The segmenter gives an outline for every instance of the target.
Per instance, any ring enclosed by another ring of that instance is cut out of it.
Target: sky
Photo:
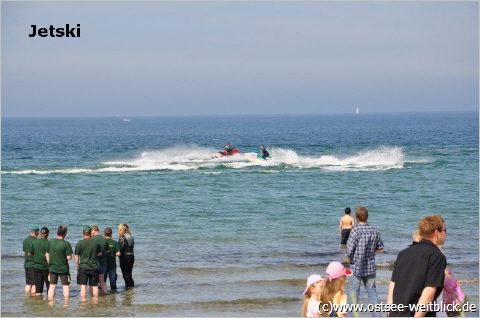
[[[100,116],[153,116],[333,114],[354,113],[358,106],[361,113],[378,113],[432,111],[479,111],[479,3],[475,1],[394,1],[233,1],[61,2],[15,2],[1,1],[1,117]],[[37,28],[64,28],[67,23],[74,27],[80,23],[80,37],[29,37],[34,24]]]

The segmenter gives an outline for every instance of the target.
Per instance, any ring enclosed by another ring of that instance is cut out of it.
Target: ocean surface
[[[369,222],[381,231],[386,253],[377,255],[377,289],[380,301],[385,301],[393,262],[399,252],[410,244],[419,218],[438,213],[445,219],[448,232],[444,250],[451,270],[461,283],[472,303],[479,305],[479,113],[444,113],[368,114],[293,116],[196,117],[132,117],[129,122],[120,117],[102,118],[2,118],[1,127],[1,221],[1,316],[300,316],[305,279],[312,273],[323,274],[330,261],[345,261],[345,250],[339,243],[338,225],[346,207],[366,206],[369,211]],[[69,226],[67,239],[74,247],[81,238],[83,225],[99,224],[100,230],[111,227],[117,240],[118,223],[128,223],[135,238],[134,288],[126,291],[119,267],[119,292],[81,301],[74,263],[70,262],[72,297],[65,302],[59,284],[55,301],[25,295],[22,243],[32,225],[49,227],[53,239],[59,225]],[[211,155],[222,149],[228,141],[245,153],[265,145],[274,160],[270,165],[254,165],[241,156],[211,160]],[[360,302],[369,303],[362,287]]]

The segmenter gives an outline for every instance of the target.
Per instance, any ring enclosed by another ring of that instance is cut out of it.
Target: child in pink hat
[[[319,303],[320,295],[322,290],[325,285],[325,280],[322,276],[317,274],[313,274],[308,277],[307,282],[306,288],[303,294],[305,295],[302,312],[302,317],[320,317],[319,310]]]
[[[327,278],[325,285],[320,296],[320,303],[325,304],[330,303],[338,305],[347,305],[347,296],[345,292],[345,286],[346,276],[351,276],[352,274],[351,270],[347,269],[339,262],[334,261],[329,264],[326,270]],[[323,316],[331,316],[333,308],[330,308],[330,312],[325,312],[321,306],[320,311]],[[345,310],[335,312],[340,317],[345,317],[347,312]]]

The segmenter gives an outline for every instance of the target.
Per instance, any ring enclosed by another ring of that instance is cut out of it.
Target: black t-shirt
[[[391,280],[396,283],[393,293],[393,304],[404,304],[406,307],[405,312],[391,311],[390,316],[398,316],[402,317],[415,315],[408,308],[408,304],[417,304],[422,292],[425,287],[437,287],[434,300],[439,296],[443,289],[446,264],[446,258],[437,246],[430,241],[423,240],[418,243],[410,246],[399,253],[396,260]],[[426,316],[435,316],[435,312],[428,312]]]

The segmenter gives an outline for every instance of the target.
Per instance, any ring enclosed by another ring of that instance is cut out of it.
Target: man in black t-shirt
[[[446,258],[438,247],[444,244],[446,236],[446,230],[443,218],[439,215],[433,215],[421,219],[418,224],[419,228],[419,233],[422,238],[419,242],[410,246],[399,253],[393,271],[388,293],[387,304],[393,304],[397,306],[396,310],[391,310],[388,316],[395,317],[401,317],[414,316],[416,312],[424,314],[427,317],[435,317],[436,315],[432,308],[433,303],[443,290],[446,262]],[[424,307],[416,309],[409,307],[415,305],[420,305]],[[399,310],[398,305],[406,307],[402,310]]]

